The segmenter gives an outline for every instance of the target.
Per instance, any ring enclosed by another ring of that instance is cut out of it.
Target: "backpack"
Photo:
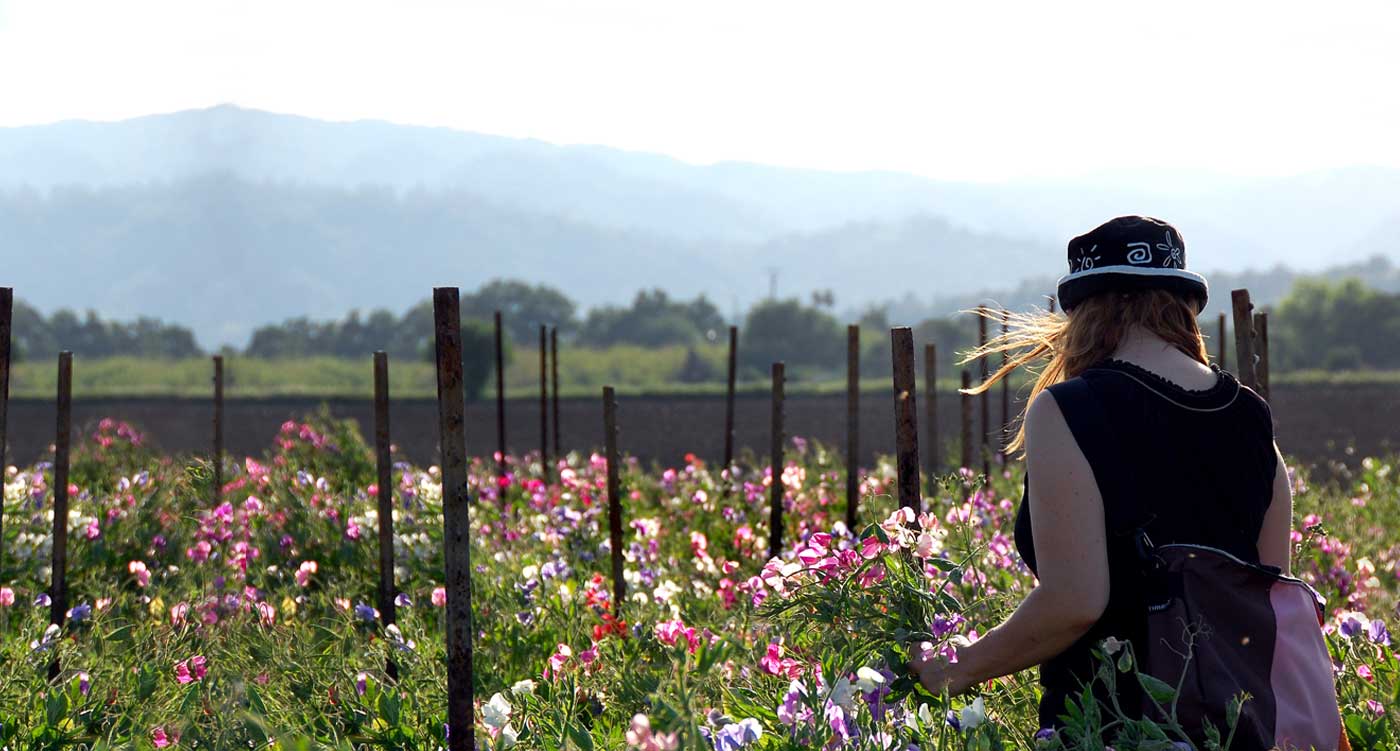
[[[1339,713],[1332,663],[1321,631],[1325,602],[1310,585],[1270,567],[1246,562],[1225,551],[1193,544],[1154,545],[1145,531],[1146,519],[1119,519],[1106,504],[1106,524],[1133,535],[1146,599],[1146,638],[1137,657],[1139,671],[1179,688],[1173,700],[1176,719],[1199,749],[1204,747],[1207,722],[1228,736],[1228,707],[1242,693],[1250,697],[1240,708],[1231,751],[1263,751],[1267,749],[1334,751],[1348,748]],[[1076,378],[1058,385],[1084,409],[1084,417],[1110,437],[1113,432],[1102,403],[1084,378]],[[1172,702],[1159,703],[1145,691],[1142,709],[1144,717],[1163,723],[1172,710]],[[1122,460],[1122,442],[1111,438],[1106,442],[1118,456],[1108,458]],[[1122,498],[1132,498],[1131,488],[1104,488]]]

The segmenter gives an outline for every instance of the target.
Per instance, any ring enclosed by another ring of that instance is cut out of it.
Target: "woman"
[[[1146,612],[1133,536],[1105,521],[1137,517],[1154,543],[1193,543],[1222,549],[1243,560],[1289,570],[1292,501],[1287,471],[1273,439],[1272,419],[1266,402],[1210,363],[1196,319],[1208,299],[1205,279],[1186,270],[1180,233],[1160,220],[1136,216],[1116,218],[1069,242],[1070,273],[1059,281],[1058,297],[1067,316],[1015,316],[1014,330],[975,354],[1009,351],[1010,362],[974,392],[983,391],[1018,367],[1048,360],[1035,385],[1012,451],[1023,450],[1027,464],[1026,491],[1016,520],[1015,545],[1039,582],[1009,618],[973,644],[959,649],[957,663],[921,656],[910,665],[929,691],[959,693],[988,680],[1039,665],[1043,694],[1038,713],[1042,727],[1061,727],[1066,701],[1091,682],[1096,666],[1090,651],[1109,636],[1143,647]],[[1067,394],[1084,392],[1055,385],[1081,378],[1103,408],[1110,431],[1101,430]],[[1118,704],[1131,713],[1141,703],[1136,681],[1118,681]],[[1131,497],[1104,491],[1116,487],[1132,487]]]

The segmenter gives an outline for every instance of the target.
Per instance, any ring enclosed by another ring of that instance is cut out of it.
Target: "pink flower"
[[[643,714],[637,714],[633,718],[630,729],[626,731],[626,738],[629,749],[636,749],[640,751],[674,751],[678,748],[679,742],[677,733],[653,733],[648,717]]]
[[[863,587],[867,588],[875,585],[884,580],[886,573],[885,568],[883,564],[877,563],[863,571],[858,578],[858,583]]]
[[[181,684],[186,684],[197,681],[201,681],[207,674],[207,660],[201,655],[196,655],[186,660],[175,664],[176,680]]]
[[[1371,668],[1365,664],[1357,665],[1356,671],[1357,675],[1368,682],[1374,682],[1374,677]]]
[[[771,642],[768,646],[767,651],[764,657],[760,658],[760,665],[764,671],[772,675],[779,675],[781,672],[781,662],[782,648],[780,643],[776,642]]]
[[[85,531],[85,537],[89,540],[97,540],[101,535],[101,531],[95,519],[89,523]]]
[[[153,743],[156,748],[164,748],[173,744],[172,740],[167,735],[165,731],[162,727],[157,727],[151,734]]]
[[[143,561],[135,560],[129,562],[128,567],[129,572],[135,577],[138,586],[144,588],[149,584],[150,577],[150,573]]]
[[[191,675],[187,661],[181,661],[175,664],[175,670],[177,682],[181,684],[187,684],[195,680]]]
[[[558,675],[572,657],[572,650],[567,644],[559,643],[554,654],[548,660],[544,673],[544,677],[548,678],[552,675]]]
[[[594,662],[598,656],[598,649],[596,645],[578,654],[579,660],[583,665],[588,665]]]
[[[177,626],[183,624],[190,610],[190,604],[181,601],[172,607],[170,613],[172,625]]]
[[[193,561],[197,563],[202,563],[207,561],[212,548],[211,544],[206,540],[201,540],[186,550],[187,556]]]
[[[274,625],[276,612],[274,607],[270,604],[266,602],[259,602],[256,606],[259,616],[260,622],[266,626]]]
[[[436,587],[432,590],[431,597],[431,602],[434,607],[443,607],[446,605],[447,599],[445,588],[441,587]]]
[[[318,569],[318,565],[316,561],[312,560],[302,562],[294,575],[294,579],[299,586],[304,588],[308,586],[310,576],[316,573]]]
[[[877,537],[872,535],[861,540],[861,556],[868,560],[873,559],[882,554],[884,546]]]
[[[13,589],[9,587],[0,587],[0,606],[5,607],[13,606],[15,599],[15,595]]]

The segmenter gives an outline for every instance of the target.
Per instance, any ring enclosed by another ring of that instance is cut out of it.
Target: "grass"
[[[595,397],[603,385],[613,385],[622,395],[711,395],[723,393],[724,352],[722,347],[707,347],[697,351],[717,377],[700,383],[684,383],[675,379],[687,356],[684,348],[615,347],[603,350],[570,349],[560,352],[560,394],[565,397]],[[232,398],[262,398],[293,396],[369,398],[373,392],[373,376],[369,357],[362,361],[323,357],[271,360],[230,356],[225,359],[225,394]],[[75,359],[73,373],[74,398],[125,397],[165,397],[206,398],[211,392],[212,368],[208,359],[153,360],[130,357]],[[1400,385],[1400,371],[1308,371],[1273,374],[1274,386],[1347,386]],[[391,393],[404,398],[432,398],[437,392],[432,364],[420,361],[391,361]],[[56,386],[56,367],[50,362],[18,362],[13,367],[10,392],[14,398],[53,398]],[[520,350],[506,372],[506,393],[512,397],[529,397],[538,393],[539,365],[534,350]],[[798,370],[789,374],[788,394],[840,394],[847,388],[844,374]],[[738,388],[741,393],[767,393],[770,387],[768,376],[751,371],[741,375]],[[890,387],[888,376],[869,376],[861,379],[862,392],[885,393]],[[937,387],[942,391],[955,390],[960,384],[950,378],[941,378]],[[494,377],[486,385],[484,395],[494,395]]]

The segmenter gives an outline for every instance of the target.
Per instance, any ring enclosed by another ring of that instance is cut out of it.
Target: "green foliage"
[[[818,308],[805,306],[797,299],[764,301],[751,308],[740,334],[739,361],[752,370],[766,372],[772,362],[783,361],[789,370],[806,368],[828,370],[841,368],[844,361],[845,336],[835,318]]]
[[[1333,371],[1361,369],[1400,369],[1400,293],[1385,293],[1374,290],[1358,279],[1330,282],[1304,279],[1297,282],[1288,296],[1281,301],[1270,318],[1270,357],[1277,369],[1319,369]]]
[[[584,346],[601,348],[622,344],[650,347],[677,345],[691,346],[705,342],[717,341],[725,323],[717,308],[702,295],[689,302],[673,301],[664,290],[656,289],[649,291],[640,291],[629,308],[607,306],[591,310],[578,337],[578,343]]]
[[[78,357],[98,358],[125,355],[155,359],[197,357],[201,352],[190,329],[174,324],[167,324],[152,318],[142,317],[128,323],[104,321],[91,309],[81,318],[70,309],[61,309],[47,317],[31,306],[15,300],[13,315],[12,347],[15,359],[50,362],[63,350],[70,350]]]
[[[522,345],[537,341],[539,325],[557,326],[563,335],[571,334],[577,325],[575,314],[576,305],[564,292],[545,284],[533,285],[515,280],[496,279],[485,284],[474,292],[462,296],[460,303],[463,317],[491,323],[497,311],[501,312],[506,334],[512,340]]]

